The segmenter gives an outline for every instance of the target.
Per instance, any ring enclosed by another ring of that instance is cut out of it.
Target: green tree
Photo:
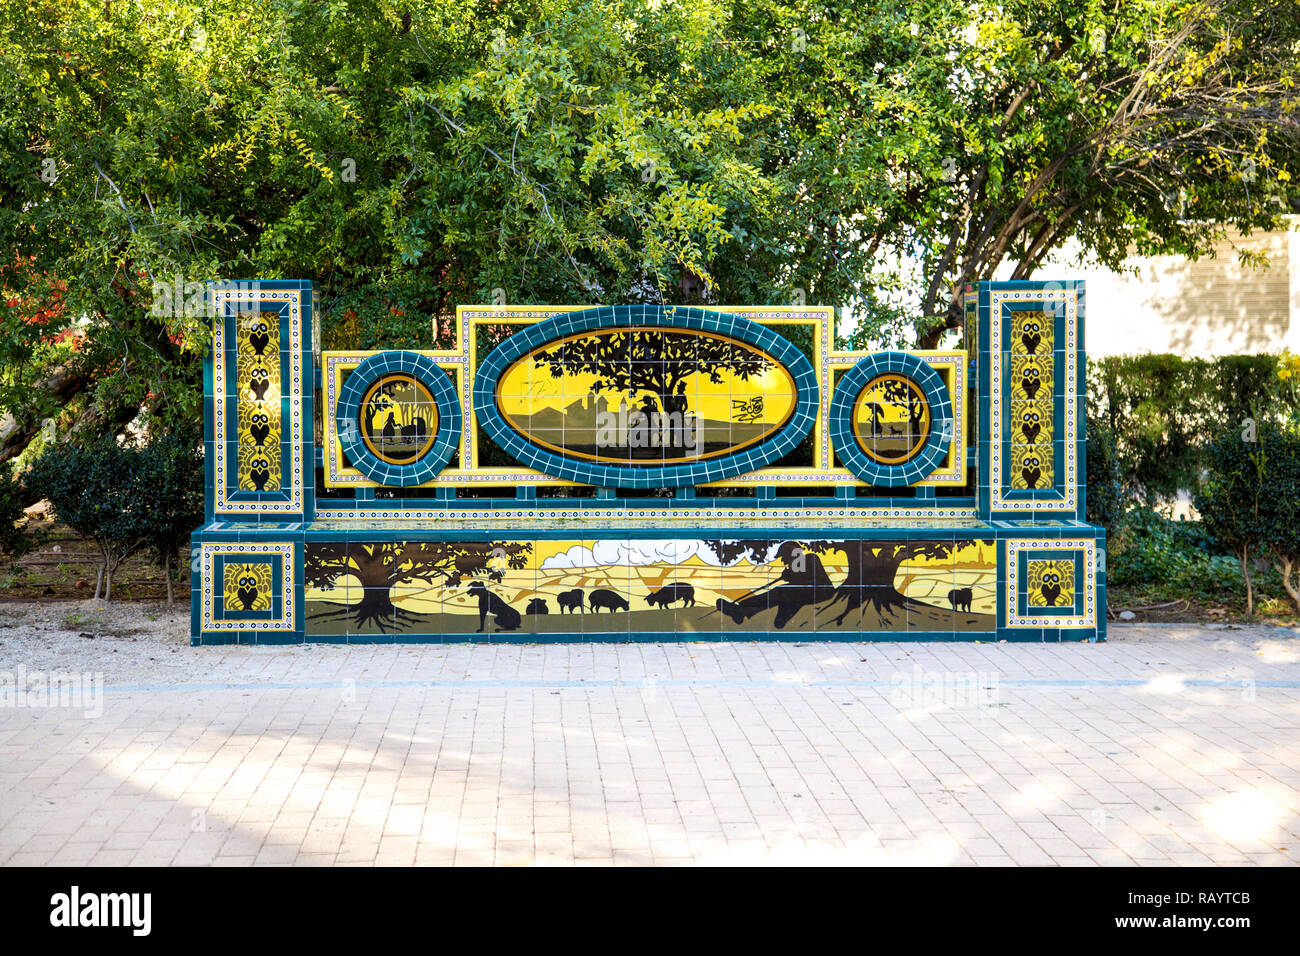
[[[0,68],[18,80],[0,93],[0,237],[18,258],[4,273],[0,336],[10,346],[0,384],[0,459],[19,455],[51,415],[71,436],[120,431],[140,412],[167,420],[196,419],[202,394],[197,361],[207,341],[207,318],[169,290],[214,277],[310,276],[322,291],[327,342],[367,345],[399,335],[408,342],[450,331],[445,318],[459,302],[488,300],[498,288],[512,301],[592,301],[654,298],[685,269],[701,275],[726,239],[725,205],[757,175],[742,162],[744,123],[767,109],[739,94],[685,97],[673,78],[681,57],[648,68],[641,52],[675,30],[698,57],[716,34],[708,19],[672,6],[661,14],[619,2],[509,4],[448,0],[410,4],[365,0],[325,7],[305,2],[106,4],[86,2],[35,6],[21,0],[0,0]]]
[[[1178,253],[1198,257],[1235,230],[1280,228],[1295,199],[1289,168],[1297,147],[1296,46],[1300,28],[1291,0],[1144,0],[1120,3],[1020,1],[972,4],[973,45],[963,63],[970,69],[958,101],[968,109],[942,145],[956,159],[950,194],[932,206],[935,217],[922,242],[923,280],[920,311],[937,322],[921,341],[934,342],[942,329],[959,327],[963,284],[992,277],[1003,263],[1014,264],[1009,278],[1028,279],[1069,240],[1083,257],[1120,270],[1132,254]]]
[[[863,342],[900,317],[914,317],[927,345],[956,322],[959,289],[1011,262],[1024,278],[1067,241],[1112,266],[1134,251],[1203,253],[1230,228],[1274,227],[1293,195],[1288,164],[1296,149],[1295,47],[1300,31],[1291,0],[998,0],[848,0],[646,4],[635,0],[229,0],[126,3],[0,1],[0,127],[0,419],[0,461],[20,455],[51,418],[63,435],[121,434],[132,419],[197,420],[208,318],[171,292],[211,278],[311,277],[320,291],[326,345],[444,344],[456,303],[497,300],[559,303],[804,301],[845,306]]]
[[[1208,476],[1193,498],[1206,532],[1238,558],[1246,588],[1248,614],[1253,614],[1254,594],[1251,566],[1252,557],[1263,557],[1271,534],[1268,499],[1273,495],[1269,485],[1270,461],[1279,432],[1273,425],[1248,423],[1240,428],[1232,425],[1219,429],[1208,447]]]
[[[39,495],[49,500],[56,518],[96,545],[99,552],[95,597],[111,600],[113,575],[124,560],[149,545],[156,530],[150,482],[153,476],[140,449],[121,445],[111,435],[83,445],[56,444],[47,449],[33,465],[27,476],[28,485]]]
[[[149,548],[156,563],[164,568],[168,607],[173,606],[173,572],[181,547],[204,519],[204,465],[201,439],[192,432],[181,432],[156,436],[140,448],[142,474],[139,486],[147,496],[145,518],[150,527]]]
[[[1296,609],[1300,613],[1300,429],[1269,426],[1261,436],[1261,452],[1264,462],[1267,489],[1261,500],[1260,515],[1263,545]]]
[[[30,496],[26,490],[23,476],[15,474],[13,463],[0,463],[0,552],[14,559],[21,557],[39,545],[45,536],[41,533],[30,533],[23,527],[25,503]]]

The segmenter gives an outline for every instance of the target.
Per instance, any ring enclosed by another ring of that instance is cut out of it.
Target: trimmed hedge
[[[1266,354],[1224,356],[1212,359],[1188,358],[1167,354],[1105,357],[1088,363],[1089,453],[1113,454],[1119,464],[1121,488],[1150,504],[1175,498],[1180,490],[1195,490],[1208,466],[1208,443],[1225,431],[1239,432],[1246,418],[1261,422],[1280,422],[1294,413],[1297,403],[1295,388],[1277,374],[1291,357]],[[1090,496],[1094,495],[1090,460]],[[1113,451],[1107,448],[1113,437]]]
[[[1191,359],[1170,355],[1120,356],[1098,360],[1088,371],[1088,518],[1111,529],[1109,581],[1120,586],[1164,585],[1182,593],[1211,594],[1234,577],[1244,583],[1247,613],[1254,613],[1255,561],[1264,558],[1300,611],[1300,367],[1300,357],[1284,351],[1281,355],[1227,356],[1214,359]],[[1177,495],[1189,490],[1201,521],[1173,521],[1155,507]]]
[[[1194,498],[1206,533],[1238,557],[1246,589],[1248,613],[1253,611],[1252,556],[1270,559],[1295,607],[1300,610],[1300,468],[1300,434],[1295,423],[1282,427],[1266,422],[1254,434],[1222,436],[1210,444],[1210,474]]]

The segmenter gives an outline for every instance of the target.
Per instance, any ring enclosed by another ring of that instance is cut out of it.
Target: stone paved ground
[[[43,667],[103,672],[102,715],[92,699],[70,707],[0,706],[0,864],[481,864],[586,863],[1293,864],[1300,860],[1300,643],[1292,630],[1116,627],[1107,645],[915,644],[744,644],[230,648],[184,648],[181,617],[162,619],[155,642],[103,637],[71,646],[0,636],[0,693],[20,678],[39,691]]]

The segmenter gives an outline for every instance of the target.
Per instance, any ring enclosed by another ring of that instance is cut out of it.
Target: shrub
[[[1295,389],[1278,372],[1287,368],[1287,357],[1266,354],[1225,356],[1214,359],[1188,358],[1166,354],[1106,357],[1088,364],[1088,414],[1106,425],[1114,436],[1124,486],[1150,503],[1174,498],[1180,490],[1196,488],[1208,464],[1205,436],[1223,423],[1240,424],[1245,418],[1262,415],[1262,420],[1277,423],[1293,413],[1298,400]]]
[[[1178,590],[1203,594],[1214,594],[1220,590],[1224,579],[1223,561],[1233,562],[1231,557],[1214,555],[1215,547],[1200,522],[1172,519],[1147,506],[1137,506],[1128,513],[1119,532],[1108,540],[1108,582],[1118,586],[1169,585]]]
[[[33,464],[27,479],[31,489],[49,500],[58,519],[98,546],[100,558],[97,573],[95,596],[111,599],[113,574],[125,559],[147,545],[155,529],[151,518],[152,497],[140,449],[123,446],[109,436],[80,447],[71,444],[53,445]]]
[[[34,464],[27,477],[29,487],[49,500],[58,519],[98,546],[100,556],[95,594],[111,600],[113,575],[125,559],[146,548],[165,569],[169,605],[173,602],[172,567],[181,545],[204,516],[203,461],[198,440],[186,434],[159,436],[140,446],[123,446],[109,436],[83,446],[53,445]]]
[[[1278,357],[1277,377],[1279,381],[1279,388],[1284,398],[1293,409],[1300,409],[1300,355],[1293,353],[1289,349],[1285,349]]]
[[[1117,529],[1127,512],[1131,497],[1124,485],[1122,464],[1119,459],[1115,435],[1105,421],[1090,414],[1087,419],[1086,494],[1086,520],[1113,530]]]
[[[201,438],[190,434],[180,433],[155,438],[140,448],[142,477],[150,496],[151,503],[145,520],[151,527],[149,546],[155,562],[163,567],[166,578],[168,607],[173,605],[173,567],[180,548],[204,517],[204,464]]]
[[[1116,441],[1118,453],[1123,459],[1129,484],[1148,501],[1175,496],[1180,488],[1193,486],[1198,475],[1194,400],[1203,389],[1203,370],[1174,355],[1142,355],[1104,358],[1090,366],[1092,385],[1089,405],[1095,405]]]
[[[1270,534],[1267,499],[1272,493],[1268,485],[1266,467],[1267,451],[1279,429],[1266,423],[1260,425],[1254,435],[1233,425],[1220,428],[1207,447],[1208,473],[1206,479],[1194,496],[1194,503],[1201,516],[1203,530],[1215,541],[1230,551],[1238,558],[1247,593],[1247,613],[1254,613],[1254,593],[1250,564],[1252,555],[1262,555]]]
[[[1263,542],[1287,592],[1296,608],[1300,612],[1300,432],[1294,429],[1268,426],[1260,435],[1263,478],[1266,489],[1261,501],[1260,515],[1263,526]]]

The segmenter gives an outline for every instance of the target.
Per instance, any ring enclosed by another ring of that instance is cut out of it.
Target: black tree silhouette
[[[931,606],[906,596],[895,587],[898,568],[907,561],[920,557],[935,559],[951,556],[957,545],[949,541],[817,540],[797,543],[807,552],[820,555],[833,551],[843,552],[848,560],[846,576],[822,610],[828,610],[844,602],[844,610],[834,621],[838,626],[851,613],[867,603],[886,621],[910,607],[919,609]],[[704,541],[724,565],[746,557],[754,563],[763,563],[771,549],[780,542],[775,539],[763,540]]]
[[[883,383],[885,398],[893,403],[907,405],[910,429],[909,438],[913,443],[920,437],[921,431],[920,425],[925,409],[925,403],[919,389],[909,382],[898,378],[888,378]]]
[[[504,555],[507,567],[516,570],[524,568],[534,545],[529,542],[429,542],[370,543],[311,542],[305,548],[304,577],[307,587],[332,588],[340,577],[351,574],[360,581],[364,589],[361,601],[348,607],[320,612],[312,619],[321,620],[351,616],[358,627],[372,625],[382,630],[410,623],[416,617],[391,603],[391,590],[396,585],[418,581],[431,584],[440,580],[452,587],[467,577],[500,578],[500,572],[491,568],[490,561]]]
[[[533,362],[539,367],[548,368],[553,378],[585,373],[599,376],[593,388],[621,392],[631,395],[648,392],[656,396],[663,412],[684,411],[684,382],[692,374],[705,374],[713,384],[723,384],[723,373],[729,372],[743,381],[763,373],[775,365],[773,359],[756,350],[725,337],[695,332],[648,328],[610,331],[575,337],[536,355]]]

